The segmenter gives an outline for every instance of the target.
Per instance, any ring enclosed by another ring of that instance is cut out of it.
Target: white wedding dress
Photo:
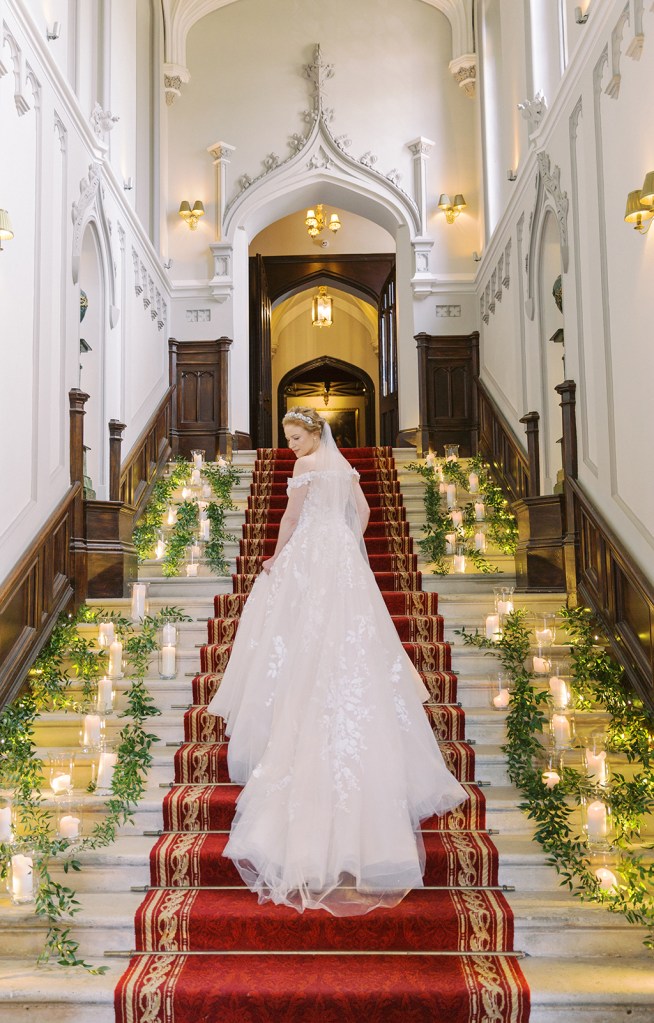
[[[451,810],[468,796],[447,769],[422,705],[429,695],[400,640],[365,555],[353,498],[356,472],[338,451],[327,426],[319,447],[319,469],[291,478],[287,486],[308,488],[296,529],[270,570],[259,575],[245,604],[228,665],[208,711],[226,719],[230,779],[243,785],[224,855],[232,859],[247,886],[265,900],[298,908],[324,908],[336,915],[361,914],[380,905],[395,905],[409,890],[423,886],[424,851],[419,820]]]

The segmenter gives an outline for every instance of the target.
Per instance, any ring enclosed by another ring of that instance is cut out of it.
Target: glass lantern
[[[512,686],[508,674],[499,671],[496,677],[489,679],[489,702],[492,709],[498,711],[503,711],[508,709],[511,701],[511,692]]]
[[[457,530],[461,529],[463,525],[463,510],[459,506],[455,505],[449,509],[449,515],[453,527]]]
[[[558,752],[562,752],[573,747],[576,741],[575,728],[575,710],[569,707],[563,708],[552,707],[549,724],[551,740],[553,745]]]
[[[607,788],[610,783],[611,770],[606,749],[596,745],[593,747],[589,746],[585,746],[583,750],[583,765],[589,782],[592,786],[600,788]]]
[[[581,810],[582,828],[586,841],[587,847],[592,851],[609,851],[612,847],[612,842],[614,835],[613,817],[610,805],[602,799],[582,798],[581,803]]]
[[[191,458],[193,462],[194,468],[201,470],[204,463],[205,453],[205,449],[192,449],[191,452]]]
[[[450,462],[457,461],[459,457],[459,444],[445,444],[444,447],[445,461]]]
[[[460,574],[464,574],[466,570],[466,547],[462,544],[456,544],[454,549],[453,564],[453,572]]]
[[[493,587],[495,606],[495,610],[500,616],[507,615],[514,611],[513,595],[514,591],[514,587],[500,586]]]
[[[158,668],[161,679],[171,679],[176,677],[176,651],[178,634],[175,623],[169,620],[165,620],[162,625],[159,631],[158,641]]]
[[[502,639],[501,616],[495,612],[487,615],[484,621],[484,635],[487,640],[494,643],[498,643]]]
[[[105,723],[104,718],[100,713],[90,712],[83,715],[80,730],[79,742],[82,749],[90,750],[100,748],[104,740],[105,728]]]
[[[158,529],[156,536],[157,537],[155,546],[154,555],[156,560],[161,560],[166,556],[167,547],[163,531]]]
[[[17,905],[24,905],[34,902],[38,884],[35,868],[35,852],[30,846],[23,844],[15,845],[8,863],[7,884],[12,904]]]
[[[100,748],[97,758],[97,768],[95,774],[95,791],[99,794],[111,794],[114,774],[118,759],[118,755],[114,744],[106,742]]]
[[[475,550],[482,554],[486,553],[487,549],[487,545],[486,528],[484,524],[480,522],[476,524],[474,539],[474,544]]]
[[[66,804],[61,806],[57,818],[57,839],[64,840],[71,845],[80,841],[83,836],[83,815],[80,807],[69,800]]]
[[[474,502],[475,521],[478,523],[484,522],[486,517],[486,507],[482,497],[480,494]]]
[[[186,573],[187,577],[197,577],[199,573],[199,566],[201,553],[199,544],[194,542],[186,548]]]
[[[555,643],[556,637],[556,631],[557,615],[552,613],[540,614],[535,616],[534,629],[535,642],[537,647],[544,648],[552,647]]]
[[[130,587],[131,607],[131,620],[135,623],[140,623],[149,613],[149,583],[140,580],[129,583]]]
[[[97,683],[96,698],[96,705],[97,713],[103,717],[113,715],[115,698],[115,690],[112,677],[106,676],[99,679]]]
[[[50,789],[55,797],[70,795],[73,785],[73,766],[72,755],[55,755],[50,756],[48,763],[48,777]]]
[[[527,662],[527,669],[535,675],[548,676],[552,676],[552,666],[551,653],[549,648],[537,647],[532,647]]]
[[[11,844],[14,839],[14,810],[10,799],[0,796],[0,844]]]
[[[101,620],[98,624],[98,648],[108,650],[112,642],[114,642],[116,637],[115,632],[115,627],[113,622],[108,620]]]

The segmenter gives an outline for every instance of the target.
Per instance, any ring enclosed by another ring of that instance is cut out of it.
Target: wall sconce
[[[460,194],[456,194],[453,203],[450,199],[449,195],[442,193],[439,198],[438,207],[444,212],[447,223],[451,225],[454,221],[467,206],[464,197]]]
[[[628,195],[624,218],[625,222],[633,225],[634,229],[641,233],[648,233],[654,216],[654,171],[650,171],[646,175],[641,189],[631,191]]]
[[[332,213],[328,220],[322,204],[317,204],[315,209],[308,209],[306,214],[305,225],[310,236],[314,238],[319,234],[327,227],[335,234],[342,226],[337,213]]]
[[[326,287],[320,286],[318,289],[318,295],[314,296],[312,303],[312,325],[318,327],[328,327],[333,324],[332,313],[332,298],[328,296]]]
[[[584,13],[582,10],[581,6],[576,6],[574,9],[574,16],[576,24],[581,25],[585,25],[589,18],[589,9]]]
[[[514,182],[517,178],[517,171],[512,168],[507,168],[507,178],[509,182]]]
[[[5,209],[0,209],[0,251],[3,251],[2,241],[11,240],[14,238],[14,234],[10,218],[8,213]]]
[[[475,250],[472,254],[473,261],[478,262],[480,262],[482,258],[480,254]]]
[[[202,201],[196,201],[192,208],[187,200],[180,203],[179,214],[187,223],[191,230],[196,230],[199,220],[205,213],[204,207]]]
[[[123,183],[123,187],[125,191],[133,190],[133,176],[128,176],[130,177],[125,178]]]
[[[46,29],[46,37],[48,41],[53,41],[57,40],[60,36],[61,30],[61,26],[59,21],[55,21],[50,28],[50,25]]]

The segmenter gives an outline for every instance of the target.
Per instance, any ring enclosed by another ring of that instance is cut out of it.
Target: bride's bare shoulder
[[[316,460],[315,455],[309,455],[297,457],[294,467],[293,472],[294,477],[308,472],[314,469],[316,464]]]

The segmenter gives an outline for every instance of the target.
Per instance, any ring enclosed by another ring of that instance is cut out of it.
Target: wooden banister
[[[174,399],[175,385],[171,384],[121,466],[120,475],[120,499],[126,507],[132,510],[134,523],[142,511],[153,484],[172,454],[170,435],[172,419],[172,403]]]
[[[530,471],[530,463],[527,455],[508,422],[478,377],[476,383],[478,398],[479,420],[479,452],[490,464],[498,482],[502,487],[510,501],[516,501],[529,496],[532,485]]]

